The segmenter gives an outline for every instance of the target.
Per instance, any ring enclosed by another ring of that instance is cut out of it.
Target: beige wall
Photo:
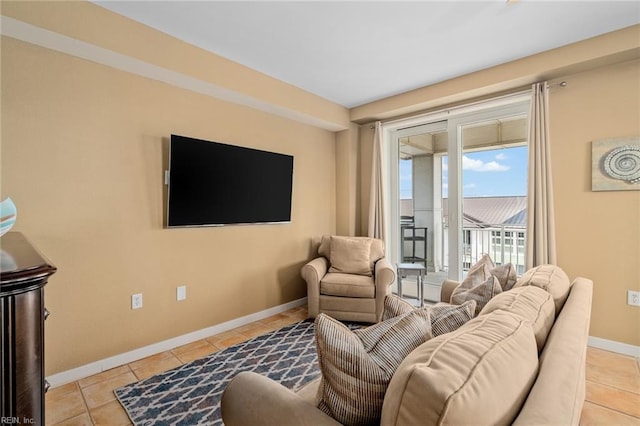
[[[12,196],[19,210],[15,231],[21,231],[59,268],[46,287],[46,306],[53,313],[46,324],[46,373],[50,375],[304,297],[307,291],[298,270],[309,257],[310,237],[335,232],[335,133],[222,101],[15,40],[2,37],[2,196]],[[295,156],[292,220],[290,224],[164,230],[163,168],[166,140],[173,133],[285,153]],[[130,294],[143,292],[144,308],[134,311],[130,309]],[[176,302],[176,286],[187,285],[187,301]]]
[[[640,346],[640,308],[626,305],[626,290],[631,289],[640,290],[640,191],[591,192],[591,142],[597,139],[640,135],[640,61],[636,60],[577,74],[566,76],[567,88],[553,90],[550,99],[550,120],[558,244],[558,263],[573,277],[580,275],[594,279],[594,294],[590,335],[619,342]]]

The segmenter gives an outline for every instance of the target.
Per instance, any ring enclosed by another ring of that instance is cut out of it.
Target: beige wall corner
[[[359,225],[358,227],[360,235],[367,235],[369,223],[369,206],[372,168],[373,154],[373,141],[375,133],[374,122],[360,125],[360,145],[359,157],[360,165],[359,182],[360,194],[359,198],[360,202],[359,217]]]
[[[624,62],[640,56],[640,24],[518,60],[483,70],[360,106],[351,109],[350,114],[351,121],[361,123],[392,118],[466,101],[470,99],[496,95],[498,92],[509,91],[528,86],[537,81],[550,80],[565,75],[614,63]]]
[[[352,124],[349,129],[336,133],[336,231],[338,235],[344,235],[353,236],[357,234],[356,221],[357,215],[359,188],[358,189],[359,147],[359,126]]]
[[[31,37],[30,42],[35,43],[38,38],[49,48],[75,48],[65,38],[82,42],[82,51],[113,62],[112,66],[121,68],[126,61],[142,61],[142,65],[146,64],[181,75],[193,86],[199,82],[208,84],[209,92],[216,91],[223,99],[334,131],[344,130],[349,127],[349,113],[346,108],[315,95],[212,53],[196,47],[86,1],[2,1],[2,17],[9,17],[3,21],[3,34],[15,37],[19,34]],[[53,34],[39,33],[38,30],[49,31]]]

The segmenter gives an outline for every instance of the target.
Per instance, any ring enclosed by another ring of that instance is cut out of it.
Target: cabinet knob
[[[46,308],[44,308],[44,319],[46,320],[50,315],[50,311]]]
[[[49,382],[45,379],[44,384],[44,393],[48,393],[47,392],[50,388],[51,386]]]

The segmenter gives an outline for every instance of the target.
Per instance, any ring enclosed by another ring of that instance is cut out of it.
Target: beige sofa
[[[457,330],[437,337],[419,346],[401,363],[392,378],[384,398],[381,421],[382,425],[452,424],[578,425],[585,396],[585,364],[592,295],[592,280],[577,278],[572,282],[567,294],[559,298],[555,294],[551,304],[551,320],[544,320],[540,309],[534,321],[547,330],[541,341],[529,322],[503,308],[475,318]],[[229,384],[222,398],[222,416],[226,426],[245,425],[338,425],[336,421],[314,406],[318,380],[295,393],[277,383],[255,373],[240,373]],[[495,328],[502,323],[514,324],[506,334],[485,347],[463,340],[469,336],[495,338]],[[446,280],[442,288],[441,299],[447,302],[458,283]],[[458,377],[460,370],[469,369],[469,362],[475,363],[470,370],[474,377]],[[436,354],[434,349],[449,348]]]

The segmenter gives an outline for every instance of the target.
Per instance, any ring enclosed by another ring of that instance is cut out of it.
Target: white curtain
[[[532,95],[529,122],[529,155],[528,164],[529,174],[528,181],[527,236],[526,269],[543,264],[557,264],[554,211],[549,128],[549,95],[547,82],[533,84],[532,89]]]
[[[382,125],[379,120],[375,125],[373,144],[372,166],[369,207],[368,230],[368,236],[385,240],[386,235],[385,229],[383,182],[383,169],[382,154],[383,150],[382,143]]]

